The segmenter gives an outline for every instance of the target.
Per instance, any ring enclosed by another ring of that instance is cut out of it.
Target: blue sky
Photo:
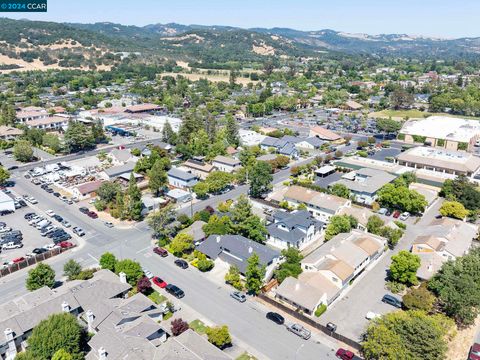
[[[180,0],[48,0],[48,13],[30,14],[26,13],[4,14],[8,17],[65,22],[79,22],[86,23],[106,21],[134,25],[175,22],[183,24],[224,25],[243,27],[288,27],[303,30],[319,30],[328,28],[333,30],[374,34],[387,33],[401,33],[445,37],[480,36],[480,29],[478,25],[478,17],[480,13],[480,0],[474,0],[297,0]]]

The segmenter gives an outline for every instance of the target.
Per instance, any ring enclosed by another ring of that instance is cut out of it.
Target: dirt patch
[[[257,54],[262,55],[268,56],[269,55],[273,55],[275,54],[275,50],[274,48],[270,46],[265,44],[266,43],[262,43],[258,45],[253,44],[252,47],[252,51]]]
[[[166,73],[161,73],[160,76],[169,76],[176,77],[180,75],[192,81],[197,81],[201,79],[206,79],[213,82],[229,82],[229,75],[225,74],[214,74],[192,73],[174,73],[168,72]],[[236,80],[237,83],[246,85],[251,82],[255,83],[259,81],[253,81],[248,78],[238,77]]]
[[[477,317],[475,324],[465,329],[457,330],[457,334],[452,340],[449,344],[449,348],[446,355],[446,359],[453,360],[464,360],[466,359],[471,346],[474,343],[477,330],[480,325],[480,317]]]
[[[204,41],[204,38],[196,34],[187,34],[187,35],[176,37],[165,37],[161,38],[161,40],[174,41],[180,41],[194,39],[195,41],[195,43],[200,43]]]

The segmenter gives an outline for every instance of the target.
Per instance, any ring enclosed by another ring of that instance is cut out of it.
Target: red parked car
[[[397,210],[396,209],[393,213],[393,218],[399,218],[401,214],[401,212]]]
[[[478,343],[474,343],[471,348],[469,354],[468,360],[480,360],[480,344]]]
[[[60,242],[58,245],[62,248],[69,248],[74,246],[73,243],[72,243],[68,241],[62,241],[64,242]]]
[[[152,280],[154,284],[160,287],[161,288],[165,288],[167,285],[167,283],[157,276],[154,276]]]
[[[336,353],[336,357],[343,360],[359,360],[362,358],[357,357],[354,353],[348,350],[341,348],[339,348]]]
[[[25,260],[25,258],[23,257],[19,257],[14,259],[13,258],[12,263],[16,264],[14,263],[19,263]]]
[[[153,250],[153,252],[161,256],[161,257],[165,257],[168,256],[168,251],[160,247],[155,247]]]
[[[98,214],[95,212],[91,211],[86,214],[91,218],[94,219],[98,218]]]

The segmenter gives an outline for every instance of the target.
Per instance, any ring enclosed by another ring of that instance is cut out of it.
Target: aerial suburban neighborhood
[[[394,6],[406,28],[359,24],[340,19],[373,18],[375,14],[325,3],[337,25],[350,31],[322,30],[322,18],[307,26],[307,14],[297,14],[297,31],[286,27],[290,5],[257,4],[263,10],[272,12],[272,19],[249,18],[244,6],[234,2],[212,9],[181,8],[203,25],[185,25],[177,4],[152,5],[152,13],[129,4],[117,12],[139,19],[126,21],[102,2],[99,13],[88,14],[75,3],[52,1],[13,9],[0,19],[0,338],[0,359],[11,360],[203,360],[318,359],[367,360],[480,359],[480,66],[477,37],[458,34],[437,26],[441,19],[423,19],[442,37],[408,35],[407,5],[375,5],[377,15]],[[243,18],[226,27],[231,11]],[[363,34],[361,25],[378,35]]]

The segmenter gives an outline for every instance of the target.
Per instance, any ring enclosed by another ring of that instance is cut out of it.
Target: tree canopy
[[[53,269],[47,264],[41,262],[34,268],[28,271],[28,275],[26,281],[26,288],[31,291],[36,290],[42,287],[46,286],[52,288],[55,283],[55,273]]]

